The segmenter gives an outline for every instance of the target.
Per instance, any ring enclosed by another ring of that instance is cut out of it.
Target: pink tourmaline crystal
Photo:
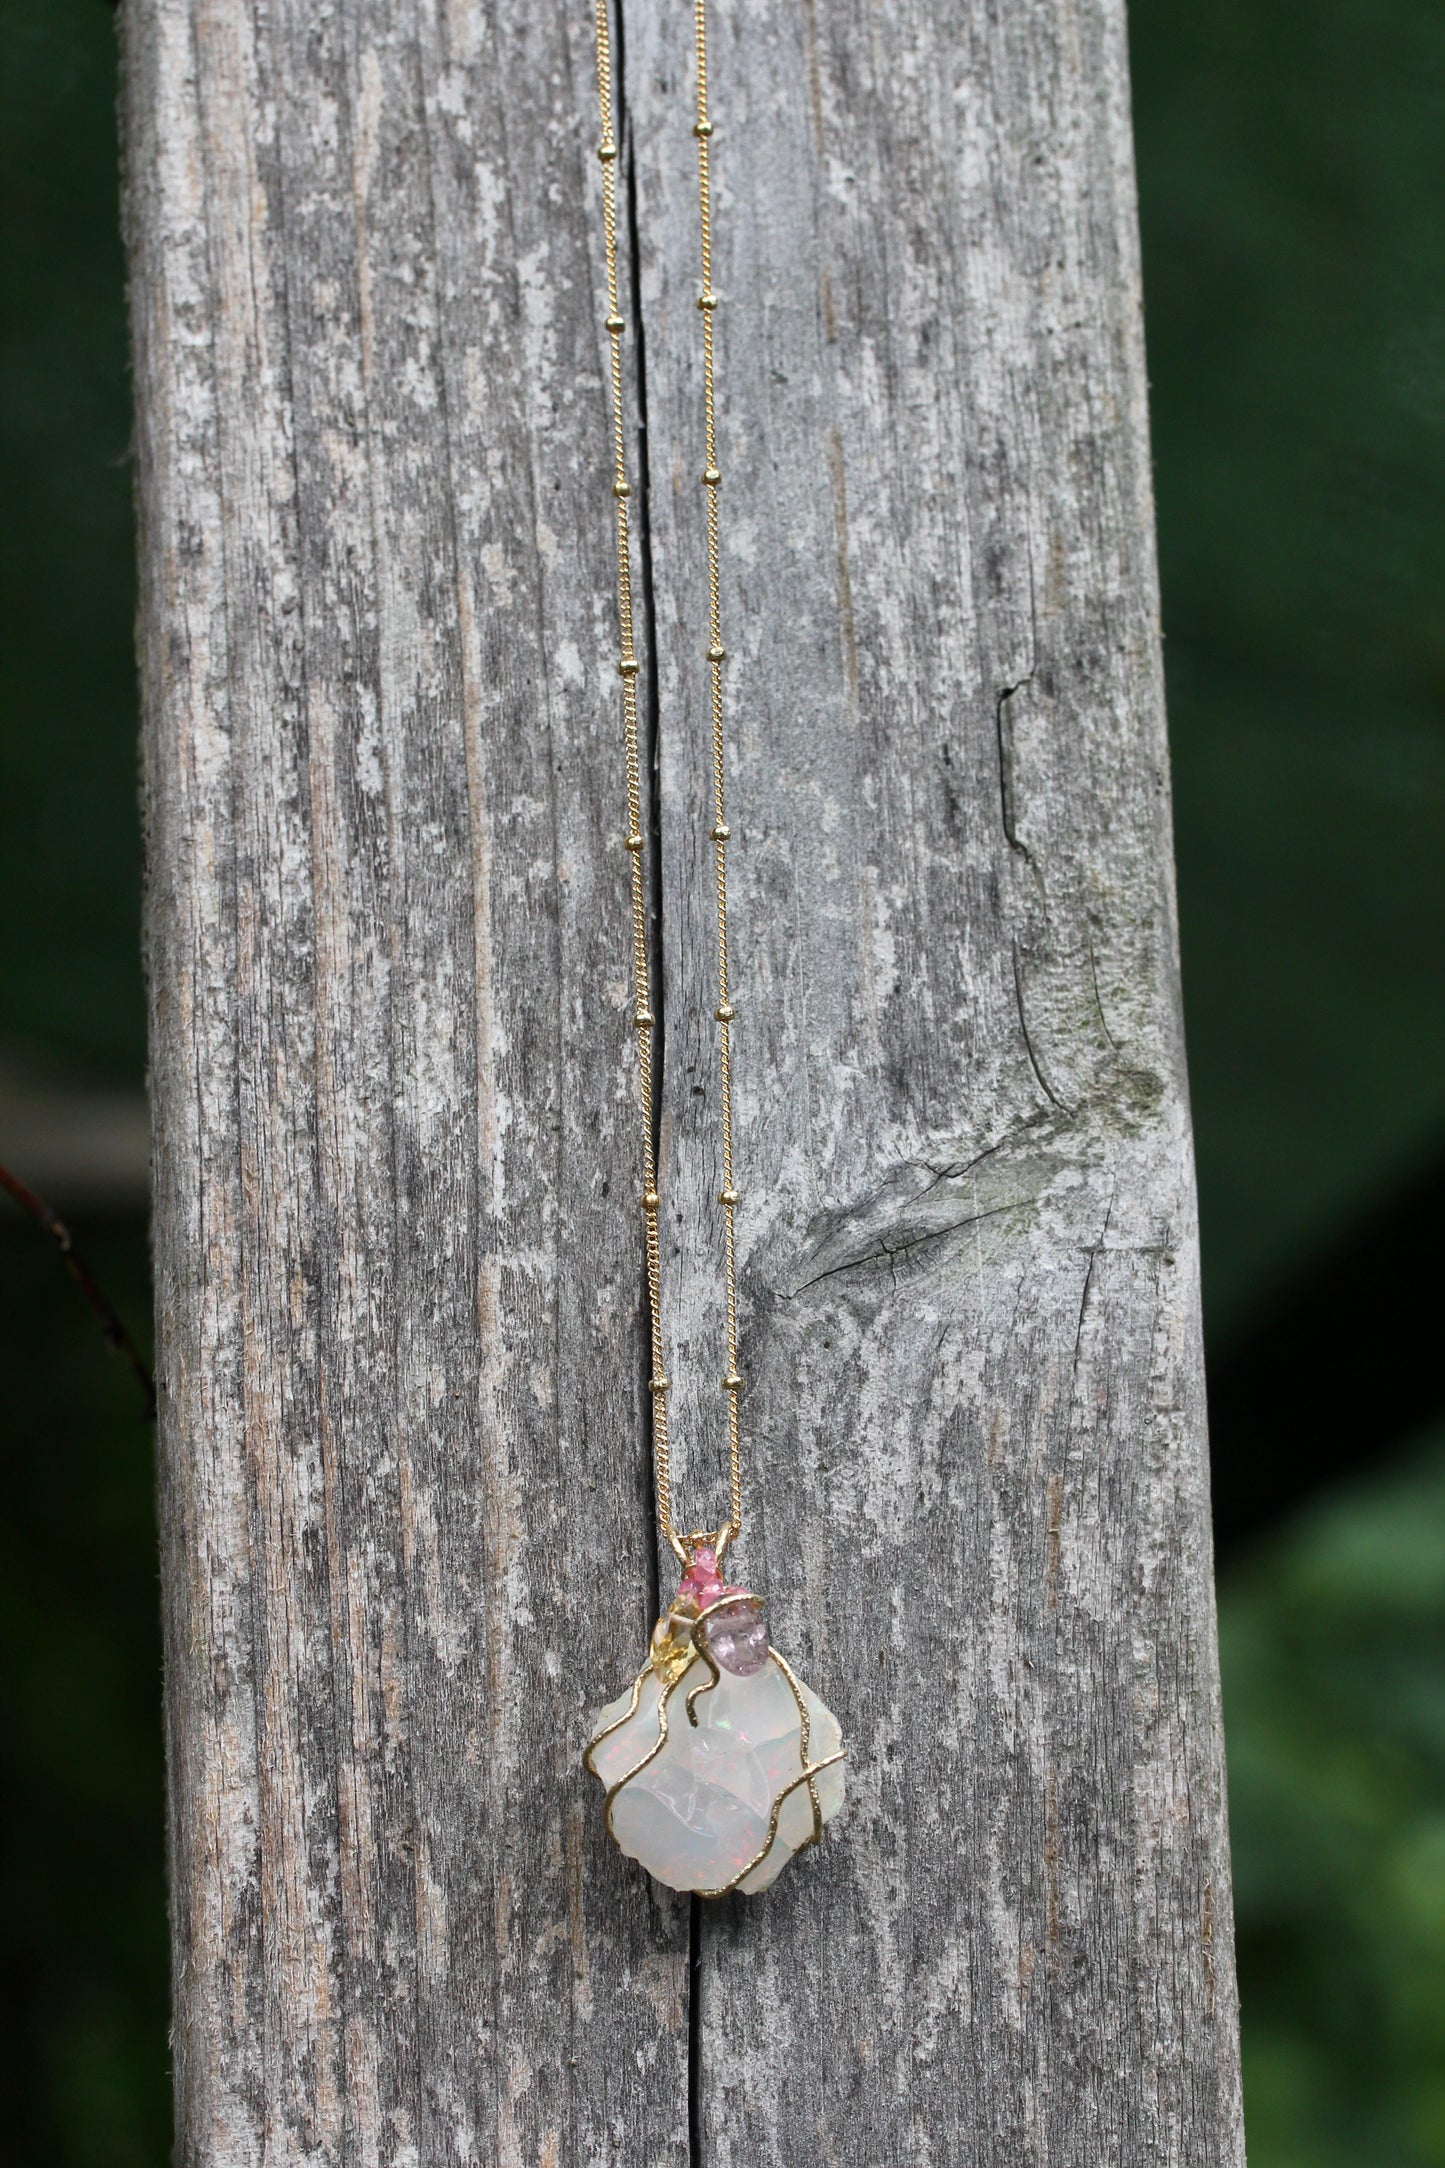
[[[679,1597],[691,1597],[700,1610],[725,1594],[725,1585],[721,1579],[715,1552],[711,1547],[700,1545],[693,1550],[679,1588]]]
[[[714,1548],[701,1544],[693,1550],[679,1587],[679,1598],[690,1598],[700,1613],[734,1595],[740,1599],[711,1617],[700,1631],[709,1653],[720,1668],[742,1677],[756,1675],[768,1658],[768,1633],[760,1605],[747,1597],[747,1592],[722,1581]]]

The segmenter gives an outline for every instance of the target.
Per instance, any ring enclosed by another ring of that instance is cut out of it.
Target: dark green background
[[[1328,1252],[1342,1258],[1369,1212],[1431,1179],[1445,1149],[1445,851],[1445,6],[1430,0],[1134,0],[1132,37],[1187,1003],[1200,1168],[1211,1367],[1222,1376]],[[1405,1437],[1351,1405],[1347,1437],[1317,1413],[1337,1349],[1322,1335],[1299,1417],[1276,1441],[1293,1502],[1222,1555],[1220,1596],[1253,2168],[1445,2168],[1445,1402],[1420,1339],[1385,1345],[1382,1361],[1414,1370],[1424,1416]],[[132,556],[122,265],[116,229],[113,23],[105,0],[0,0],[0,480],[0,925],[0,1060],[78,1087],[140,1086],[145,1055],[138,960]],[[9,1211],[0,1218],[4,1377],[0,1751],[0,1966],[6,2150],[24,2168],[128,2168],[169,2156],[152,1448],[130,1376],[109,1356],[41,1238]],[[76,1227],[108,1289],[139,1331],[148,1303],[140,1216],[89,1214]],[[1324,1489],[1312,1467],[1354,1464]]]

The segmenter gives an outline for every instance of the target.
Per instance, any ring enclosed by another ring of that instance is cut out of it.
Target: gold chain
[[[647,927],[637,690],[640,665],[634,645],[627,474],[623,414],[622,340],[626,324],[620,311],[617,251],[617,145],[608,0],[594,0],[597,68],[610,369],[620,657],[631,898],[631,929],[639,1101],[642,1131],[642,1204],[649,1308],[655,1475],[658,1514],[664,1536],[681,1561],[690,1554],[672,1519],[667,1377],[664,1364],[658,1219],[660,1201],[653,1137],[653,1031]],[[714,127],[707,108],[706,0],[694,0],[697,107],[694,125],[698,163],[705,464],[702,479],[706,506],[712,791],[711,839],[715,851],[718,1060],[719,1066],[727,1371],[722,1381],[728,1410],[730,1515],[714,1539],[719,1558],[741,1530],[741,1444],[735,1265],[736,1183],[732,1136],[731,999],[727,933],[724,693],[720,587],[719,486],[714,387],[714,313],[709,149]]]

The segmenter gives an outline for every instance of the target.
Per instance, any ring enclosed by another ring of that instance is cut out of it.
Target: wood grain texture
[[[737,1555],[850,1738],[850,1804],[768,1898],[688,1912],[611,1851],[577,1758],[592,1707],[634,1668],[658,1574],[650,1530],[589,21],[557,0],[125,0],[127,218],[137,377],[156,1246],[180,2161],[367,2165],[1242,2163],[1192,1187],[1173,898],[1123,15],[1116,0],[714,0],[725,619],[736,729],[730,779],[750,1525]],[[640,493],[655,659],[670,1369],[676,1380],[678,1511],[686,1521],[723,1512],[689,11],[626,0],[619,29],[645,338]]]

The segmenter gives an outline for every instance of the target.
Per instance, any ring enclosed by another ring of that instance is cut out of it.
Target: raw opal
[[[628,1710],[630,1691],[599,1713],[588,1763],[609,1789],[640,1763],[659,1735],[659,1704],[666,1693],[666,1743],[617,1793],[612,1804],[611,1829],[621,1849],[665,1885],[681,1891],[716,1892],[733,1883],[752,1860],[758,1861],[736,1885],[746,1894],[760,1893],[814,1834],[814,1809],[807,1782],[797,1782],[805,1766],[799,1703],[776,1656],[746,1671],[719,1668],[717,1679],[699,1656],[669,1687],[659,1671],[648,1671],[633,1715],[605,1738],[599,1737]],[[809,1720],[808,1766],[840,1751],[842,1735],[837,1720],[812,1691],[798,1682]],[[814,1776],[821,1819],[830,1820],[844,1804],[844,1768],[839,1761]],[[768,1844],[769,1822],[781,1795],[776,1830]],[[688,1695],[697,1691],[689,1721]]]

